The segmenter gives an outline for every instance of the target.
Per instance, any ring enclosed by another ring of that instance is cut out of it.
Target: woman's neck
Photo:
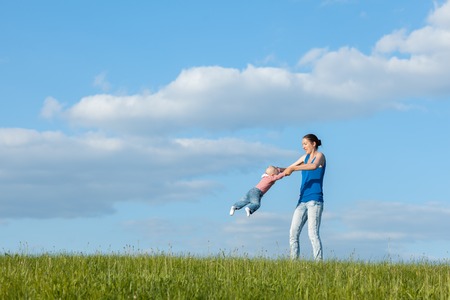
[[[317,153],[316,151],[311,151],[313,152],[309,153],[309,156],[308,163],[312,163],[312,162],[315,157]]]

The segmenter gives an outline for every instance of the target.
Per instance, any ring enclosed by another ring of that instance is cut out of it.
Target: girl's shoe
[[[232,216],[233,216],[236,209],[236,207],[234,206],[232,206],[229,213],[231,217]]]
[[[251,212],[249,207],[245,207],[245,210],[248,218],[251,214]]]

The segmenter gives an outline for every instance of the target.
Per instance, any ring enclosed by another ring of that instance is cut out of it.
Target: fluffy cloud
[[[419,204],[379,201],[360,201],[348,206],[342,211],[337,211],[329,215],[324,223],[324,238],[329,246],[338,257],[350,257],[352,253],[359,253],[357,258],[362,257],[377,259],[400,259],[423,258],[424,253],[412,253],[412,249],[418,244],[429,244],[438,242],[446,244],[450,243],[450,236],[446,229],[450,224],[450,207],[445,203],[427,203]],[[411,257],[405,256],[405,253],[411,253]]]
[[[307,64],[311,67],[311,72],[295,72],[287,69],[249,66],[242,70],[216,66],[196,67],[184,70],[173,82],[155,92],[121,96],[110,94],[88,95],[72,106],[64,107],[54,98],[47,98],[40,114],[46,118],[60,118],[74,125],[92,130],[73,137],[61,132],[43,132],[21,129],[0,129],[0,186],[2,190],[0,217],[71,217],[104,214],[113,211],[114,203],[121,201],[142,201],[146,202],[194,200],[211,192],[218,184],[209,178],[236,168],[247,168],[267,163],[273,157],[296,157],[294,153],[267,145],[230,138],[207,139],[195,133],[211,131],[225,137],[228,131],[252,128],[273,129],[279,126],[302,124],[306,122],[335,119],[371,113],[381,109],[408,105],[408,100],[424,95],[428,97],[449,95],[450,29],[446,20],[450,17],[448,2],[430,14],[427,25],[413,32],[397,31],[383,37],[377,43],[372,54],[366,55],[354,48],[346,47],[333,51],[326,49],[314,49],[300,60],[300,66]],[[97,84],[106,83],[103,74],[97,78]]]
[[[175,80],[155,93],[138,94],[125,96],[105,94],[87,96],[60,113],[69,122],[76,125],[120,132],[156,135],[179,132],[194,128],[211,131],[224,131],[248,128],[262,128],[275,126],[269,120],[281,120],[286,125],[296,125],[311,121],[337,119],[371,113],[382,109],[404,107],[413,99],[426,95],[442,96],[450,93],[448,81],[450,77],[450,28],[446,20],[450,19],[450,5],[448,1],[429,15],[427,25],[409,33],[404,30],[398,30],[381,38],[375,45],[373,53],[367,55],[354,48],[345,47],[332,51],[325,49],[314,49],[300,58],[300,67],[306,64],[311,67],[311,72],[295,72],[281,68],[248,66],[242,70],[217,66],[195,67],[183,70]],[[53,101],[47,101],[43,110],[49,117],[58,111],[59,106]]]
[[[123,201],[140,201],[151,203],[174,201],[194,201],[203,196],[211,194],[218,184],[211,180],[205,178],[205,174],[211,176],[238,168],[246,168],[267,163],[270,158],[292,156],[291,152],[267,145],[226,138],[213,140],[199,139],[150,139],[118,137],[109,137],[96,133],[87,133],[81,136],[71,137],[59,132],[41,132],[23,129],[0,129],[0,187],[2,194],[0,201],[0,217],[34,217],[38,218],[92,216],[111,213],[115,203]]]
[[[396,241],[410,242],[420,240],[426,241],[438,239],[446,240],[450,240],[450,235],[445,224],[450,222],[450,208],[446,205],[442,203],[425,203],[421,205],[396,202],[378,202],[364,201],[349,209],[347,213],[343,214],[341,218],[344,225],[348,228],[351,233],[341,237],[343,238],[353,240],[361,239],[386,240],[390,239]]]

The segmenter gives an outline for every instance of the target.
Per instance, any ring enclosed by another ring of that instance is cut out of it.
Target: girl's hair
[[[266,169],[266,174],[271,175],[276,172],[276,167],[272,166],[268,166]]]
[[[320,145],[321,147],[322,143],[320,139],[318,139],[318,137],[316,135],[312,134],[308,134],[303,137],[303,138],[307,139],[311,142],[315,142],[316,144],[316,150]]]

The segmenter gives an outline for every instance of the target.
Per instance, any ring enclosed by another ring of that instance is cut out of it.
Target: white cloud
[[[316,81],[309,75],[291,73],[283,69],[271,68],[258,68],[251,66],[242,71],[217,67],[208,67],[194,68],[183,71],[175,81],[155,94],[126,96],[98,95],[85,98],[67,111],[67,116],[70,121],[83,125],[116,130],[129,130],[144,129],[150,133],[159,133],[167,131],[180,131],[187,127],[209,130],[232,130],[244,128],[274,126],[273,122],[267,122],[267,120],[282,119],[284,123],[293,124],[314,120],[318,118],[331,117],[329,109],[322,109],[326,105],[335,107],[332,115],[347,115],[347,106],[342,101],[351,102],[355,95],[355,90],[351,87],[343,88],[339,85],[325,90],[315,84],[322,84]],[[327,100],[330,95],[338,102]],[[120,120],[121,128],[116,126]]]
[[[347,238],[369,237],[383,239],[385,240],[390,239],[398,241],[431,240],[437,239],[450,240],[450,233],[446,229],[450,224],[450,207],[442,203],[425,203],[421,205],[397,202],[385,202],[365,201],[359,203],[354,207],[349,208],[345,214],[341,216],[342,222],[354,233]]]
[[[408,257],[404,253],[410,253],[416,244],[448,244],[450,240],[450,235],[446,229],[450,224],[450,207],[444,203],[430,203],[416,204],[382,201],[361,201],[354,204],[347,204],[345,210],[334,212],[322,223],[324,244],[326,244],[328,249],[339,257],[350,257],[352,253],[357,253],[357,258],[364,257],[368,259],[417,259],[427,256],[425,252]]]
[[[62,112],[63,107],[62,106],[56,99],[52,97],[49,97],[45,99],[43,107],[41,110],[41,116],[45,118],[50,119],[58,115]]]
[[[0,129],[0,187],[2,194],[0,201],[0,218],[33,217],[37,218],[89,216],[112,213],[115,202],[138,201],[149,203],[157,203],[171,201],[195,201],[212,193],[219,186],[217,182],[204,178],[239,168],[246,168],[265,164],[274,157],[293,156],[292,152],[267,145],[228,138],[212,140],[185,138],[181,139],[114,137],[109,137],[99,133],[86,133],[80,136],[68,136],[60,132],[41,132],[23,129]]]
[[[428,24],[422,28],[420,28],[409,33],[404,29],[397,30],[390,34],[387,34],[378,41],[375,47],[375,52],[384,53],[388,53],[397,52],[410,55],[412,63],[415,56],[419,57],[427,63],[431,63],[434,68],[430,75],[435,76],[440,74],[447,65],[440,65],[449,57],[450,53],[450,2],[446,2],[441,6],[436,7],[434,11],[430,13],[428,20]],[[424,63],[421,67],[426,67]]]
[[[83,97],[78,103],[64,109],[58,101],[50,97],[45,100],[41,115],[47,118],[61,117],[74,125],[90,127],[94,130],[78,136],[69,136],[60,132],[42,132],[20,129],[0,129],[0,186],[3,196],[0,204],[0,216],[67,217],[111,213],[114,203],[122,201],[181,201],[195,199],[212,191],[218,183],[203,178],[235,169],[264,164],[273,157],[292,157],[297,154],[263,144],[228,138],[205,139],[184,133],[198,130],[223,132],[251,128],[274,128],[372,113],[380,109],[407,106],[410,98],[449,95],[450,62],[449,29],[445,20],[449,13],[448,2],[430,14],[427,25],[410,33],[400,30],[384,37],[377,43],[374,53],[367,55],[354,48],[346,47],[333,51],[321,49],[309,51],[299,62],[311,64],[311,72],[293,72],[287,69],[249,66],[242,70],[215,66],[190,68],[182,71],[174,81],[156,92],[131,95],[100,94]],[[97,86],[106,83],[106,74],[102,73],[96,79]],[[155,170],[159,170],[157,179],[148,181]],[[43,203],[53,207],[52,212],[41,208]],[[391,53],[402,53],[401,58]]]
[[[241,70],[217,66],[197,67],[183,70],[175,80],[157,92],[131,95],[98,94],[84,97],[77,103],[60,113],[72,124],[109,131],[154,135],[182,132],[186,130],[199,129],[209,131],[225,131],[249,128],[273,128],[274,124],[266,120],[282,120],[283,125],[298,125],[314,121],[339,119],[373,113],[381,109],[407,107],[410,100],[425,96],[429,98],[450,95],[450,29],[445,20],[450,19],[448,2],[431,13],[425,26],[409,33],[401,29],[383,37],[376,43],[373,54],[367,55],[355,48],[343,47],[337,50],[314,49],[304,55],[299,61],[300,66],[307,64],[311,65],[311,72],[294,72],[281,68],[258,67],[250,65]],[[57,103],[49,101],[45,106],[45,115],[52,116],[59,110]],[[99,76],[99,82],[103,82],[105,76]]]
[[[435,6],[435,10],[429,15],[428,20],[429,23],[436,27],[448,29],[450,29],[450,2],[446,1],[447,2],[443,3],[440,7],[437,3]]]
[[[325,48],[314,48],[309,51],[299,60],[298,64],[299,66],[310,65],[308,64],[314,65],[319,59],[323,57],[323,55],[329,52],[329,50]]]

